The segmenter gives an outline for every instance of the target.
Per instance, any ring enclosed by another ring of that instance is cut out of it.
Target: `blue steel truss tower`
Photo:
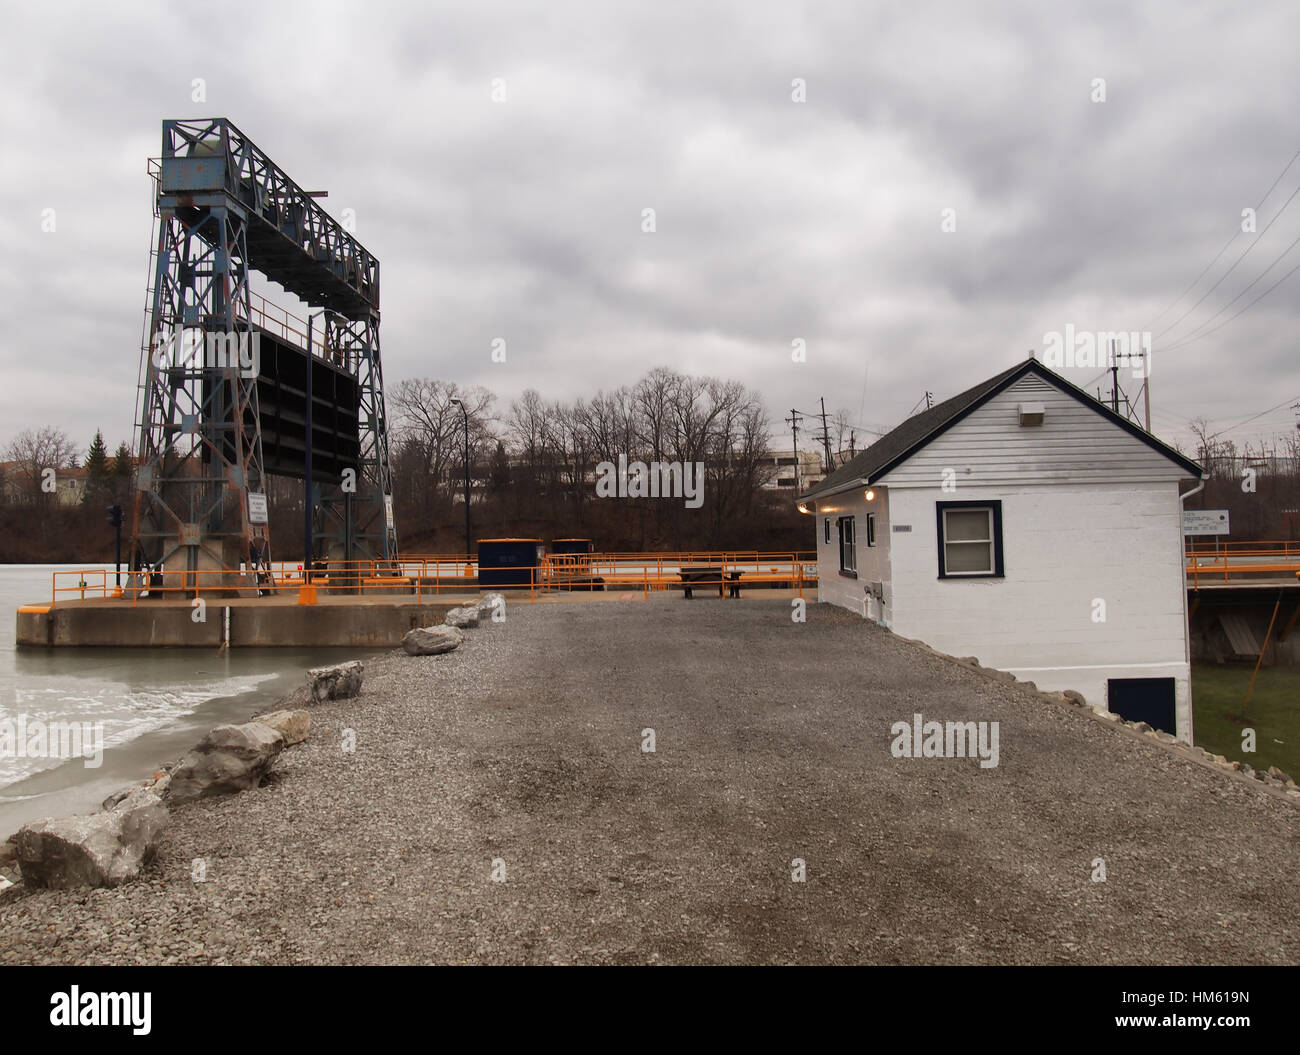
[[[325,456],[314,469],[315,525],[313,545],[317,559],[391,561],[397,554],[379,342],[379,262],[228,119],[164,120],[156,187],[157,243],[148,325],[142,356],[137,482],[130,563],[163,572],[168,586],[191,587],[203,571],[201,583],[248,587],[252,573],[271,558],[265,495],[268,463],[264,456],[264,405],[273,403],[275,471],[302,479],[305,474],[305,383],[293,379],[328,370],[347,407],[330,406],[318,392],[310,405],[334,423],[332,436],[348,450],[347,471]],[[323,346],[271,335],[252,305],[249,270],[259,271],[323,315]],[[298,394],[297,416],[286,410],[286,392]],[[353,424],[352,436],[336,423],[339,419]],[[274,355],[259,354],[269,342]]]

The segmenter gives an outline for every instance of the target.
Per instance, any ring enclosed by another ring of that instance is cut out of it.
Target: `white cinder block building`
[[[949,654],[977,657],[983,665],[1008,670],[1046,690],[1075,689],[1089,702],[1192,740],[1192,728],[1181,500],[1203,476],[1201,468],[1031,358],[903,423],[799,498],[800,509],[815,517],[819,560],[819,600],[845,607]]]

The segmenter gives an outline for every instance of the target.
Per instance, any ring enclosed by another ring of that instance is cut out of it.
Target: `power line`
[[[1160,337],[1174,329],[1212,293],[1233,271],[1257,244],[1300,192],[1300,184],[1265,227],[1215,283],[1205,291],[1199,299],[1170,325],[1155,336]]]
[[[1208,272],[1242,232],[1239,225],[1228,240],[1215,256],[1182,292],[1151,321],[1151,327],[1178,303],[1187,293],[1191,291]],[[1256,207],[1256,212],[1261,208],[1268,197],[1300,155],[1300,150],[1297,150],[1278,175],[1265,193]]]
[[[1185,342],[1189,343],[1197,337],[1198,331],[1202,330],[1238,301],[1292,251],[1300,242],[1300,237],[1297,237],[1284,251],[1230,301],[1224,305],[1212,316],[1197,326],[1183,338],[1165,350],[1167,351],[1179,347]]]
[[[1218,431],[1206,438],[1213,439],[1225,433],[1250,423],[1291,403],[1293,400],[1300,399],[1300,395],[1295,397],[1291,397],[1274,406]]]
[[[1085,391],[1093,386],[1098,381],[1102,379],[1109,371],[1109,366],[1107,368],[1083,385],[1079,386],[1081,388]]]
[[[1218,325],[1196,336],[1191,336],[1183,341],[1175,344],[1169,350],[1193,343],[1220,330],[1261,300],[1285,281],[1300,268],[1300,263],[1285,274],[1275,283],[1245,305],[1238,311]]]
[[[885,435],[888,429],[881,429],[871,428],[858,423],[850,422],[845,422],[845,425],[852,429],[865,432],[878,437]]]

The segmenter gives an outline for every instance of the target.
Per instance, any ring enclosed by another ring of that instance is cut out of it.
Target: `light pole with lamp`
[[[470,482],[469,440],[468,433],[468,417],[467,410],[463,402],[458,398],[451,398],[450,403],[459,407],[462,411],[464,427],[464,458],[465,480],[464,498],[465,504],[465,550],[468,561],[474,557],[471,545]]]

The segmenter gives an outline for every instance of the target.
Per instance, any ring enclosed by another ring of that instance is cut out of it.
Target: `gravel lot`
[[[0,961],[10,963],[783,963],[1296,963],[1300,958],[1300,809],[1250,784],[1073,709],[935,657],[841,610],[810,605],[806,625],[792,623],[788,600],[671,599],[617,604],[510,604],[506,623],[473,630],[457,653],[420,659],[395,653],[370,662],[360,698],[313,707],[312,739],[284,752],[269,783],[238,796],[179,807],[144,880],[113,890],[24,893],[0,905]],[[1000,765],[986,770],[970,759],[894,759],[889,726],[919,711],[927,718],[1000,722]],[[806,861],[807,882],[791,882],[792,858]],[[1105,859],[1106,882],[1091,881],[1096,857]],[[654,729],[656,752],[641,752],[645,728]],[[355,730],[356,752],[343,753],[343,730]],[[492,881],[493,860],[504,862],[506,882]],[[195,859],[205,862],[206,880],[194,881]]]

